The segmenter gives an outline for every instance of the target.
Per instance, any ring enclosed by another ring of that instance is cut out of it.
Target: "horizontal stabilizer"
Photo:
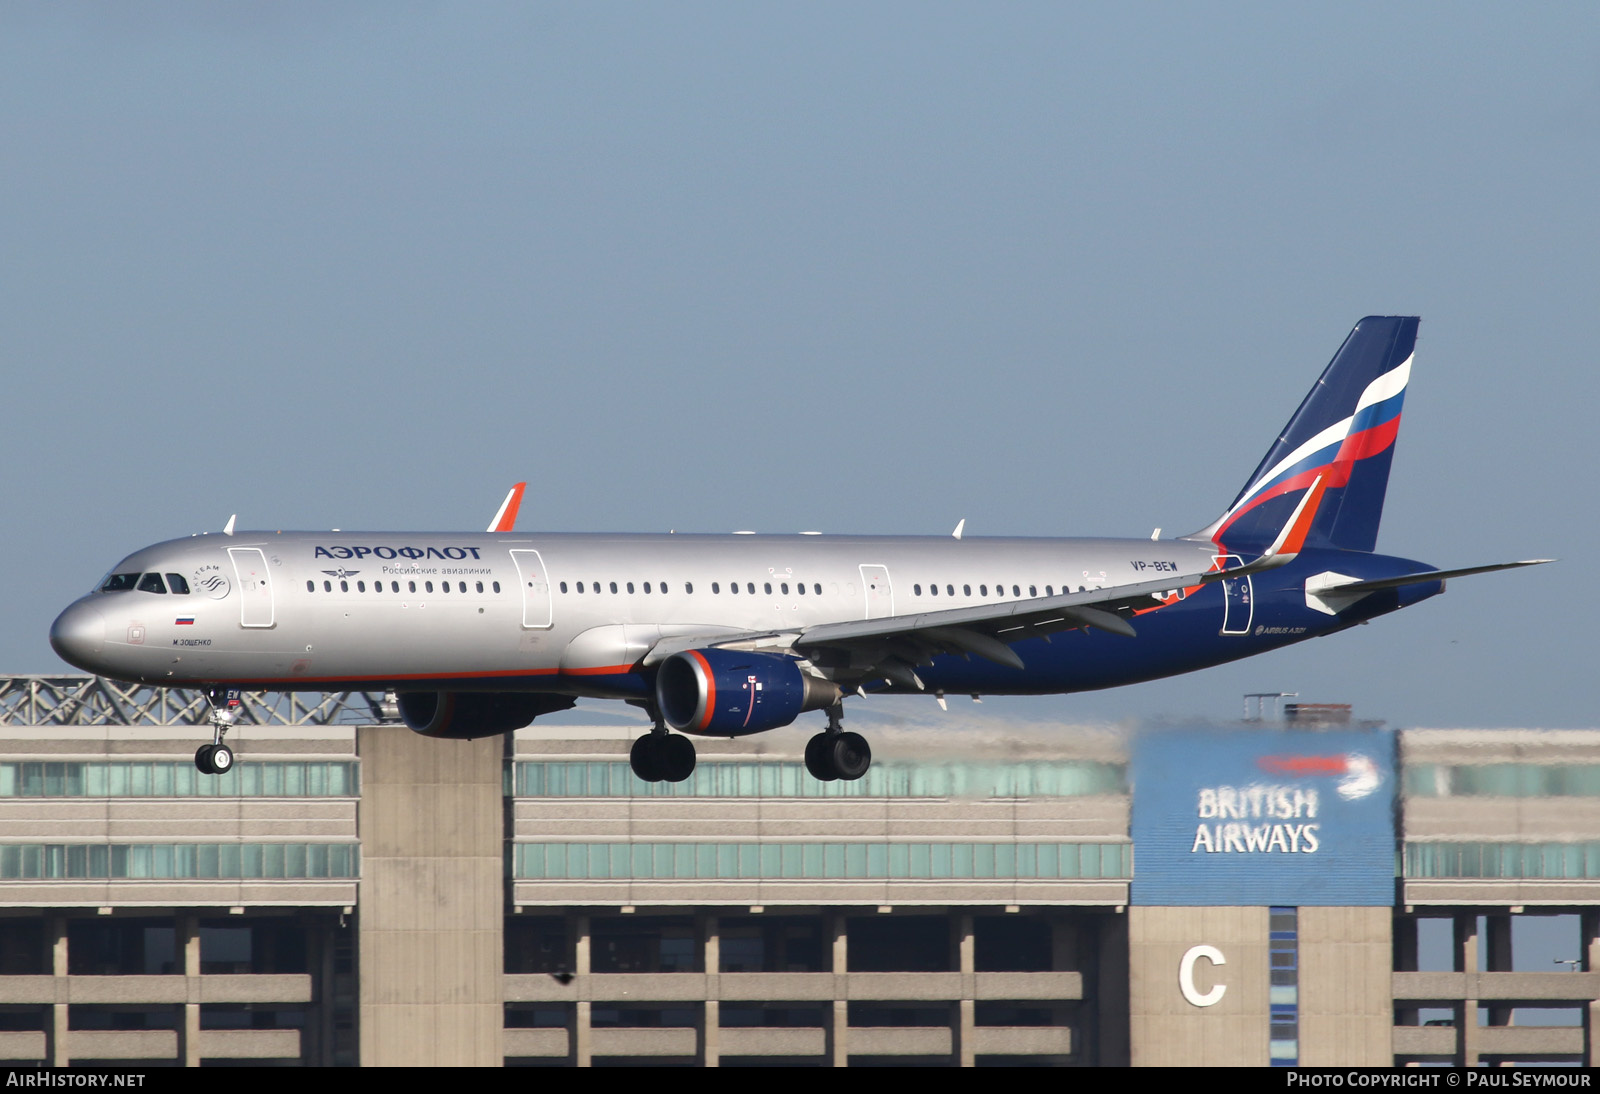
[[[1386,578],[1335,585],[1329,590],[1341,596],[1359,594],[1431,581],[1440,581],[1453,578],[1549,563],[1556,559],[1535,559],[1446,570],[1426,571]]]

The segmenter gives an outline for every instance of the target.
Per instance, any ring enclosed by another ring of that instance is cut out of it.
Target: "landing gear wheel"
[[[635,741],[630,751],[630,765],[635,776],[644,782],[654,782],[661,781],[663,777],[660,750],[655,747],[655,734],[646,733]]]
[[[630,765],[636,777],[647,782],[682,782],[689,778],[696,766],[696,753],[692,742],[684,736],[662,732],[650,732],[637,739],[630,752]]]
[[[675,783],[687,780],[694,771],[696,764],[696,752],[692,742],[686,737],[679,735],[666,735],[655,742],[659,776],[662,780]]]
[[[213,731],[213,742],[200,747],[195,754],[195,765],[202,774],[225,774],[233,768],[234,754],[223,743],[224,734],[236,723],[241,708],[242,693],[239,688],[222,685],[215,685],[205,689],[205,696],[211,709],[210,724]]]
[[[805,749],[805,765],[809,774],[819,781],[833,781],[839,777],[832,767],[828,755],[831,744],[830,735],[824,732],[810,738]]]
[[[827,755],[829,763],[837,778],[848,781],[857,780],[864,776],[871,764],[871,751],[866,739],[857,733],[846,731],[832,736],[827,745]]]

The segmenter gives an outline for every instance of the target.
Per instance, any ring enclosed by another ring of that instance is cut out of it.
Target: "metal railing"
[[[124,683],[90,675],[0,675],[0,724],[14,726],[115,725],[138,726],[201,726],[207,724],[210,709],[201,690]],[[399,721],[394,693],[351,691],[323,693],[244,691],[237,724],[288,726],[356,725]]]

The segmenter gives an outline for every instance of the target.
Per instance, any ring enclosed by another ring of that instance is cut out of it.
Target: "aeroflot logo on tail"
[[[370,556],[382,559],[406,558],[414,560],[422,558],[447,560],[481,559],[479,548],[451,546],[447,547],[385,546],[339,545],[330,546],[316,545],[314,553],[315,558],[346,559],[362,559]]]

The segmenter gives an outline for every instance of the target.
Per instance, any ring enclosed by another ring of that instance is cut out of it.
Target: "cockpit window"
[[[171,593],[179,595],[188,595],[190,591],[187,581],[183,576],[173,573],[168,573],[165,575],[168,588]]]
[[[148,573],[140,580],[137,587],[139,591],[161,594],[166,594],[166,588],[159,573]]]
[[[138,573],[110,574],[101,587],[101,591],[124,591],[133,590],[138,584],[140,576]]]

